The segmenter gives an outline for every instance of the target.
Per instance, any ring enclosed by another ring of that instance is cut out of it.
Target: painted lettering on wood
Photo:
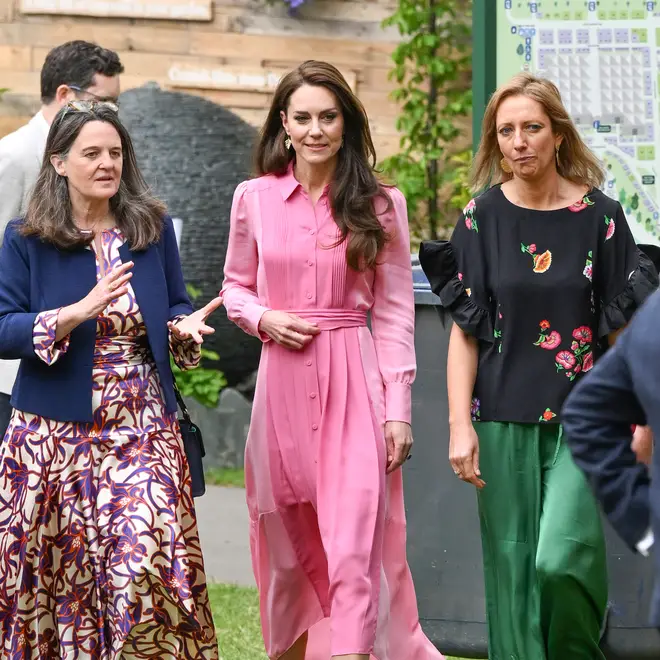
[[[250,70],[227,67],[206,67],[180,63],[173,63],[168,72],[168,81],[171,87],[231,90],[240,90],[270,93],[274,91],[280,79],[288,70],[283,69],[271,69],[263,68]],[[355,90],[356,82],[356,74],[352,71],[342,71],[342,73],[353,90]]]
[[[20,11],[27,14],[47,14],[134,18],[208,21],[212,20],[212,0],[21,0]]]

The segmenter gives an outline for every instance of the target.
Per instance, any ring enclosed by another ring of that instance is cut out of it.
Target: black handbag
[[[181,416],[178,421],[191,477],[192,485],[192,493],[193,497],[199,497],[205,494],[205,481],[203,463],[203,458],[205,455],[205,449],[201,432],[198,425],[192,422],[189,413],[182,396],[175,382],[174,383],[174,390],[178,405],[181,412]]]

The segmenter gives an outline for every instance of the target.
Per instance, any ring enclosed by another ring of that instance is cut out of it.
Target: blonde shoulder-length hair
[[[561,176],[573,182],[593,188],[601,188],[605,177],[604,171],[599,161],[580,136],[562,101],[558,88],[549,80],[526,73],[519,73],[495,91],[486,108],[482,125],[482,135],[478,150],[473,161],[470,185],[476,194],[489,186],[510,180],[513,175],[504,171],[500,162],[502,158],[498,143],[496,122],[498,109],[504,100],[513,96],[526,96],[538,102],[543,107],[551,122],[553,132],[562,137],[558,158],[558,171]]]

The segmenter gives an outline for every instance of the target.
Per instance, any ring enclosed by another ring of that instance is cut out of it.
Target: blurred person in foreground
[[[30,195],[40,170],[50,125],[57,113],[67,102],[77,99],[107,100],[116,103],[120,92],[120,75],[124,70],[117,53],[92,43],[78,40],[65,43],[52,49],[47,55],[41,70],[41,107],[38,113],[25,125],[0,140],[0,238],[9,220],[25,213]],[[18,368],[18,361],[0,361],[0,439],[4,436],[11,413],[10,397]]]
[[[125,658],[214,659],[218,654],[192,497],[190,475],[176,416],[177,406],[169,354],[182,369],[198,365],[203,337],[212,331],[205,318],[222,303],[219,298],[195,313],[186,293],[173,226],[163,204],[151,195],[138,168],[130,136],[117,117],[117,106],[113,102],[71,101],[56,115],[48,136],[42,168],[24,218],[9,222],[0,254],[0,357],[21,359],[13,402],[15,407],[0,454],[0,643],[3,657],[80,657],[118,660]]]
[[[456,476],[477,488],[484,563],[490,658],[497,660],[603,660],[600,641],[606,621],[607,593],[606,551],[599,510],[583,476],[574,463],[564,438],[560,411],[565,399],[583,374],[591,370],[615,336],[659,282],[653,263],[637,248],[620,204],[600,191],[604,176],[601,165],[579,135],[553,82],[523,72],[499,88],[490,99],[484,116],[481,142],[473,164],[473,190],[486,190],[467,205],[450,241],[423,242],[419,259],[433,289],[455,322],[450,335],[447,376],[450,434],[449,457]]]
[[[401,466],[411,453],[411,387],[416,371],[414,344],[414,305],[406,201],[399,190],[380,184],[374,171],[375,153],[365,110],[339,71],[327,62],[307,61],[281,79],[263,129],[257,154],[258,178],[240,184],[235,192],[223,290],[228,316],[248,333],[264,341],[246,451],[246,482],[253,564],[260,596],[262,627],[267,653],[274,660],[369,660],[441,660],[441,656],[421,630],[412,578],[406,561],[406,529]],[[367,313],[371,313],[371,333],[367,326]]]
[[[656,583],[652,600],[651,623],[660,629],[660,552],[655,551],[655,539],[660,538],[660,453],[647,450],[636,455],[630,444],[630,425],[648,425],[657,432],[660,428],[660,294],[656,293],[645,304],[608,352],[587,377],[582,380],[567,399],[562,412],[565,431],[575,462],[584,472],[612,526],[632,550],[647,556],[653,550],[656,567]]]

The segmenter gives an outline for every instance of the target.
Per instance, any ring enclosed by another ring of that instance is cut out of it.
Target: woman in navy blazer
[[[177,423],[170,353],[182,369],[197,366],[208,315],[222,303],[220,298],[194,313],[184,285],[172,222],[161,203],[151,195],[139,171],[130,137],[118,118],[114,103],[75,101],[63,109],[52,124],[41,171],[25,218],[9,223],[0,255],[0,357],[22,359],[12,398],[13,416],[0,451],[0,648],[2,657],[91,657],[108,660],[130,657],[218,658],[186,459]]]

